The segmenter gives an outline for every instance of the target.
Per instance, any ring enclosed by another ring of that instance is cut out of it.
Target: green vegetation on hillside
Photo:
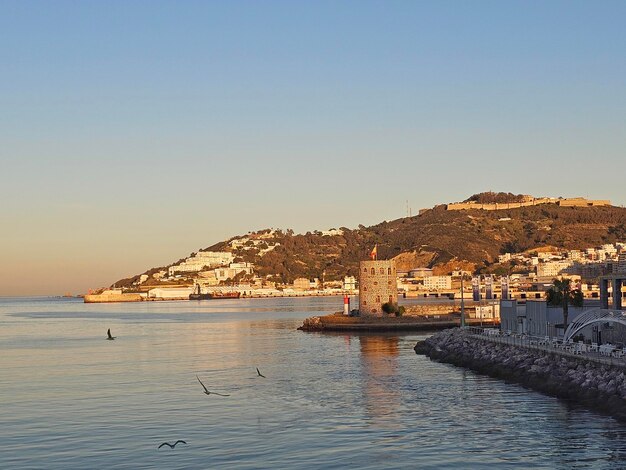
[[[521,252],[546,246],[568,249],[581,249],[626,239],[626,209],[608,206],[592,207],[560,207],[553,203],[514,209],[495,211],[470,210],[460,211],[446,211],[444,207],[439,206],[420,215],[353,230],[344,228],[341,236],[323,236],[319,233],[295,234],[277,233],[275,239],[280,245],[262,257],[242,254],[242,259],[256,263],[256,272],[261,275],[278,274],[281,281],[290,282],[296,277],[321,278],[324,271],[326,280],[338,279],[345,275],[357,275],[358,261],[366,259],[373,246],[377,243],[379,259],[393,258],[409,251],[422,260],[423,266],[436,267],[446,263],[466,260],[479,270],[492,266],[498,255],[507,252]],[[226,248],[222,242],[209,248],[215,250]],[[515,265],[503,269],[515,272]]]
[[[515,272],[515,264],[494,265],[499,254],[532,250],[548,246],[566,249],[583,249],[626,239],[626,209],[612,206],[582,207],[562,207],[555,204],[544,204],[535,206],[494,211],[473,210],[447,211],[444,206],[437,206],[417,216],[382,223],[369,227],[360,226],[353,230],[342,228],[343,235],[323,236],[321,232],[294,234],[292,230],[276,231],[272,236],[255,245],[233,250],[237,260],[255,263],[255,272],[261,276],[270,276],[277,281],[288,283],[299,277],[324,279],[329,281],[342,279],[346,275],[358,276],[358,262],[367,258],[372,248],[377,243],[379,259],[398,258],[400,271],[419,266],[472,269],[483,272]],[[491,202],[490,198],[502,199],[521,197],[507,193],[472,195],[478,201]],[[202,249],[214,251],[230,250],[229,240]],[[269,228],[254,235],[270,234]],[[260,254],[269,247],[274,249]]]

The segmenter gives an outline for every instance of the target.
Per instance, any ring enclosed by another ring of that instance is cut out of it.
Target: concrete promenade
[[[495,334],[489,333],[497,330],[470,326],[466,328],[468,337],[479,340],[495,343],[510,345],[531,350],[535,350],[570,358],[586,360],[597,363],[626,369],[626,358],[622,349],[618,349],[600,346],[593,348],[589,345],[584,345],[580,343],[574,343],[564,344],[555,338],[543,338],[527,336]]]

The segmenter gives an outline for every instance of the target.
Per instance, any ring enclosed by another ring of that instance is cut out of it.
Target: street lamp
[[[464,288],[463,283],[464,279],[464,275],[465,274],[461,273],[461,310],[460,327],[463,328],[465,327],[464,302]]]

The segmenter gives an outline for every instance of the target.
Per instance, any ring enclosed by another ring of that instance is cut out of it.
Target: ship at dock
[[[233,291],[215,290],[208,292],[202,292],[199,284],[196,284],[196,289],[195,287],[194,292],[189,295],[189,300],[206,300],[229,299],[239,299],[242,294],[238,291]]]

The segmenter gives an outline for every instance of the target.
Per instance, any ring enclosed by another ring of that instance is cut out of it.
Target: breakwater
[[[441,331],[415,345],[416,354],[423,354],[434,360],[464,367],[492,377],[504,379],[561,398],[581,403],[588,407],[608,413],[622,421],[626,421],[626,371],[622,362],[607,363],[538,348],[534,349],[520,345],[500,343],[458,328]]]
[[[377,332],[400,331],[427,331],[440,330],[460,326],[460,316],[453,315],[407,316],[396,317],[391,315],[377,316],[347,316],[340,312],[328,315],[306,318],[299,330],[308,331],[362,331]],[[475,319],[467,319],[465,323],[478,326],[482,321]],[[483,321],[482,324],[499,325],[496,321]]]

